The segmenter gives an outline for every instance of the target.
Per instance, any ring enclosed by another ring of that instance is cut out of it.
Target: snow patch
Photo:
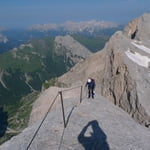
[[[26,78],[25,82],[30,88],[32,91],[35,91],[31,85],[28,83],[32,80],[32,76],[31,78],[26,72],[25,75],[25,80]]]
[[[136,52],[134,52],[134,53],[129,50],[125,52],[128,57],[134,62],[139,65],[147,68],[149,67],[150,59],[150,58],[146,56],[142,56],[142,55]]]
[[[7,87],[3,81],[2,76],[3,78],[3,71],[1,71],[0,74],[0,82],[5,89],[9,89]]]
[[[138,48],[145,52],[149,53],[150,55],[150,48],[148,48],[143,45],[136,44],[138,43],[136,41],[131,43],[133,44],[133,45]]]
[[[33,48],[32,44],[28,43],[30,44],[21,44],[19,48],[22,49],[26,47]]]

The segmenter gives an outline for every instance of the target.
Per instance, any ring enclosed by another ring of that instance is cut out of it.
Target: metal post
[[[82,93],[83,87],[81,85],[80,97],[80,104],[82,101]]]
[[[65,116],[64,107],[63,100],[62,91],[59,92],[60,95],[62,108],[62,112],[64,125],[64,128],[66,128]]]

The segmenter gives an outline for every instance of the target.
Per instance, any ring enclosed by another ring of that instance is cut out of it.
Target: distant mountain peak
[[[0,34],[0,44],[2,42],[3,43],[7,43],[8,42],[8,38],[2,34]]]
[[[150,14],[145,14],[140,17],[135,19],[130,22],[129,23],[124,30],[124,34],[128,36],[129,38],[134,39],[138,41],[143,41],[144,43],[144,40],[146,44],[146,41],[148,45],[149,42],[148,42],[150,39],[150,32],[149,28],[150,20]],[[150,47],[150,44],[149,45]]]
[[[60,49],[61,51],[64,46],[65,48],[65,53],[68,53],[69,51],[70,55],[76,56],[80,57],[79,56],[83,58],[83,59],[87,58],[90,54],[92,54],[89,50],[74,39],[73,38],[72,36],[68,35],[64,36],[56,36],[55,41],[56,50],[58,49],[60,53]]]

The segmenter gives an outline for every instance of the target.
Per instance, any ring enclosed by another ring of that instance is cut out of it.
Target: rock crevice
[[[140,103],[139,100],[137,92],[136,83],[132,77],[131,76],[128,69],[127,65],[123,62],[121,54],[119,52],[115,51],[112,49],[109,53],[107,57],[107,61],[105,66],[104,75],[102,83],[102,87],[101,91],[102,95],[106,97],[110,100],[116,105],[120,107],[125,111],[130,114],[130,116],[140,123],[141,124],[143,124],[147,126],[147,124],[150,120],[150,116],[147,114],[145,110]]]

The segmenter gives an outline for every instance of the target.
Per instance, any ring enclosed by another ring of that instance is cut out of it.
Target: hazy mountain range
[[[80,22],[68,22],[60,24],[45,24],[41,25],[41,24],[34,25],[30,27],[27,29],[14,29],[0,28],[0,53],[6,51],[10,50],[15,47],[19,46],[19,45],[27,42],[32,39],[42,38],[46,36],[53,37],[60,35],[75,34],[81,34],[87,36],[94,37],[98,37],[103,36],[105,39],[105,35],[107,37],[109,37],[116,31],[120,29],[122,29],[123,26],[115,23],[103,21],[98,22],[93,20],[94,21]]]
[[[92,33],[97,32],[101,30],[113,28],[117,28],[119,25],[116,23],[104,21],[98,21],[100,22],[93,20],[89,21],[81,22],[76,23],[78,22],[73,22],[69,21],[61,24],[42,24],[44,25],[38,24],[34,25],[30,27],[29,26],[29,30],[37,30],[43,32],[53,30],[59,30],[64,32],[73,33],[78,33],[87,32],[91,34],[94,34]]]

